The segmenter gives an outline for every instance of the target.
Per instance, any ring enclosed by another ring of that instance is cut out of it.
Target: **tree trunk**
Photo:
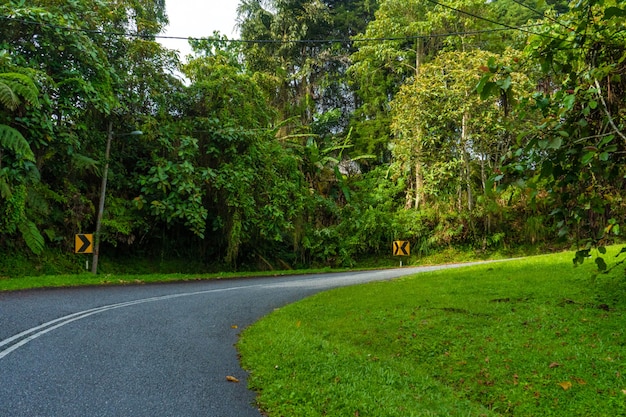
[[[419,209],[421,205],[425,199],[424,195],[424,191],[422,171],[421,163],[418,159],[415,164],[415,209]]]
[[[416,210],[420,208],[425,199],[423,175],[422,170],[422,165],[420,159],[420,149],[416,149],[415,174],[415,185],[414,183],[415,190],[414,201]],[[422,60],[423,42],[422,38],[416,38],[416,47],[415,78],[419,77],[421,64]],[[421,138],[422,134],[418,128],[417,137]]]
[[[416,43],[416,55],[415,72],[416,78],[418,75],[419,77],[422,58],[422,51],[423,49],[422,44],[423,40],[421,38],[417,38]]]
[[[461,139],[463,156],[464,174],[464,181],[466,186],[467,200],[467,206],[470,213],[473,209],[473,196],[471,184],[471,170],[469,150],[467,149],[469,141],[468,138],[469,134],[467,125],[469,117],[465,111],[462,118],[462,128]]]

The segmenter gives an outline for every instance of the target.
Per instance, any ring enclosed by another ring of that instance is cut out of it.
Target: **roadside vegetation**
[[[26,289],[106,285],[134,285],[150,283],[177,282],[200,280],[225,279],[266,276],[296,275],[343,271],[350,268],[331,268],[327,266],[302,269],[268,269],[266,264],[259,269],[249,268],[241,268],[236,271],[230,271],[219,263],[208,265],[200,261],[190,261],[184,258],[149,259],[134,257],[106,257],[101,264],[99,275],[89,272],[91,256],[46,251],[42,257],[24,254],[0,258],[0,291],[8,291]],[[470,249],[460,250],[451,247],[426,256],[399,257],[390,255],[383,257],[366,257],[356,260],[352,268],[361,270],[399,267],[401,260],[405,266],[432,265],[524,256],[533,253],[541,252],[541,248],[522,248],[500,251],[478,251]]]
[[[391,242],[399,240],[411,243],[411,264],[439,263],[571,250],[571,255],[556,255],[332,292],[281,311],[247,332],[241,345],[264,407],[273,415],[441,415],[625,415],[622,320],[624,273],[617,268],[592,280],[590,269],[607,272],[615,266],[604,248],[620,240],[626,213],[626,58],[625,3],[617,0],[545,1],[489,0],[247,0],[238,2],[239,40],[229,39],[217,32],[189,41],[194,53],[184,58],[157,42],[168,23],[165,1],[9,0],[0,3],[0,290],[79,285],[104,285],[241,276],[250,271],[281,271],[392,266]],[[98,251],[97,275],[84,273],[91,257],[74,254],[76,234],[93,234]]]
[[[337,269],[323,268],[318,269],[270,271],[240,272],[186,273],[163,272],[159,273],[106,273],[94,274],[87,272],[72,274],[58,274],[11,277],[0,277],[0,291],[12,291],[32,289],[66,288],[88,286],[139,285],[153,283],[169,283],[208,280],[215,280],[267,276],[298,275],[341,271]]]
[[[279,416],[515,416],[612,417],[626,414],[626,283],[621,272],[614,274],[598,274],[593,261],[574,267],[571,252],[421,274],[397,280],[329,291],[278,310],[246,330],[238,345],[244,366],[250,371],[249,386],[258,392],[259,405],[270,417]],[[611,257],[620,249],[611,247],[606,257]]]
[[[44,259],[74,252],[76,234],[94,234],[102,262],[96,268],[102,275],[117,272],[103,263],[120,264],[126,257],[157,262],[175,257],[195,266],[197,272],[353,267],[362,259],[387,257],[392,240],[409,241],[416,256],[425,257],[450,250],[492,253],[530,245],[549,251],[563,244],[584,248],[607,245],[620,236],[625,214],[626,103],[624,2],[615,0],[547,1],[532,5],[516,0],[248,0],[238,2],[239,40],[214,33],[190,41],[192,55],[180,57],[157,42],[168,22],[164,1],[129,0],[101,1],[8,0],[0,3],[0,276],[74,273],[83,268],[78,262]],[[40,270],[31,273],[18,267],[24,257]]]

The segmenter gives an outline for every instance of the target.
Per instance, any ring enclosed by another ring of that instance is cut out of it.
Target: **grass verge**
[[[625,331],[626,281],[620,273],[593,277],[593,261],[573,269],[572,253],[568,253],[424,274],[397,280],[329,291],[276,311],[244,331],[238,345],[244,367],[250,371],[249,386],[257,391],[260,407],[270,416],[396,416],[400,417],[419,416],[626,416],[626,335]]]
[[[136,285],[154,283],[164,283],[238,278],[268,276],[279,276],[309,274],[331,272],[330,269],[319,269],[315,270],[295,270],[252,272],[224,272],[208,274],[145,274],[141,275],[103,274],[94,275],[90,273],[13,277],[0,277],[0,291],[12,291],[29,289],[92,286],[123,285]],[[331,270],[338,273],[340,270]]]

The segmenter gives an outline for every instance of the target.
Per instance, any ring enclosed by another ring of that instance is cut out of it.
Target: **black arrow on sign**
[[[408,256],[409,254],[407,250],[407,247],[409,243],[408,241],[403,241],[401,246],[399,249],[399,251],[403,254],[401,255]]]
[[[78,237],[82,243],[82,246],[75,252],[79,253],[83,253],[87,251],[91,244],[91,242],[87,236],[78,234]]]
[[[394,255],[399,256],[409,256],[409,241],[394,241]]]

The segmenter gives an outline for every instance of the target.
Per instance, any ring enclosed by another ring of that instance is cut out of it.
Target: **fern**
[[[33,80],[27,75],[14,72],[7,73],[0,73],[0,103],[12,111],[21,103],[20,98],[21,97],[28,102],[36,106],[39,106],[39,102],[38,98],[39,92]]]
[[[12,193],[10,188],[8,184],[5,179],[1,175],[0,177],[0,197],[7,200],[11,198],[12,197]],[[2,173],[0,170],[0,174]]]
[[[34,162],[35,158],[29,144],[19,131],[7,125],[0,124],[0,148],[11,150],[20,157],[26,160]]]
[[[78,169],[82,171],[87,171],[94,172],[98,166],[98,161],[84,155],[78,154],[73,154],[72,157],[73,165]]]
[[[6,83],[0,80],[0,102],[6,107],[11,110],[14,110],[20,103],[19,97],[15,94],[13,89]]]
[[[32,221],[25,220],[19,224],[18,227],[24,240],[26,244],[34,254],[39,255],[43,251],[45,244],[44,238],[37,228],[37,227]]]

